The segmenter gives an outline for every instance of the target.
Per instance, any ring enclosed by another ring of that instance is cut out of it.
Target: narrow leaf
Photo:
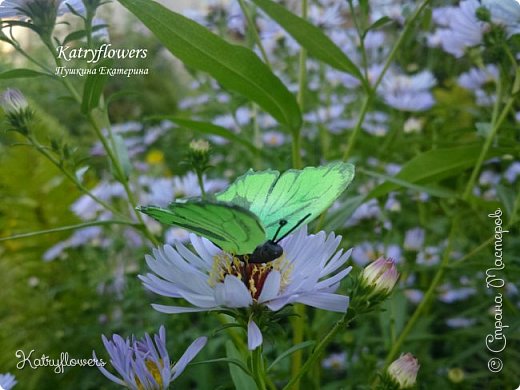
[[[113,136],[115,147],[115,151],[124,173],[125,177],[123,178],[119,178],[122,182],[123,180],[127,181],[131,171],[132,167],[129,156],[128,149],[123,139],[120,135],[116,134]]]
[[[81,109],[84,114],[86,114],[98,107],[105,84],[108,78],[108,74],[101,74],[101,67],[110,67],[112,60],[105,60],[100,62],[96,68],[96,73],[89,74],[87,77],[84,88]]]
[[[162,116],[158,117],[156,116],[152,119],[162,119],[169,120],[180,126],[199,132],[206,134],[219,136],[228,140],[234,142],[241,144],[246,147],[251,151],[255,153],[259,151],[253,144],[246,139],[239,136],[233,132],[223,127],[207,122],[191,120],[172,116]]]
[[[222,362],[232,364],[238,367],[245,373],[248,375],[252,375],[248,368],[247,367],[241,360],[230,358],[216,358],[218,359],[214,359],[190,363],[191,366],[197,365],[208,364],[218,363]]]
[[[453,148],[437,149],[420,154],[404,165],[400,172],[394,178],[411,184],[434,182],[457,174],[471,167],[477,162],[482,146],[480,145],[472,145]],[[397,189],[402,186],[396,183],[386,182],[377,187],[368,194],[367,199],[380,197],[385,195],[389,192]],[[493,157],[504,153],[504,149],[491,149],[488,153],[487,157]]]
[[[376,21],[365,30],[363,34],[363,38],[365,38],[366,35],[369,31],[378,29],[388,24],[393,22],[393,20],[387,16],[384,16],[382,17]]]
[[[236,389],[252,390],[256,390],[257,388],[255,383],[251,376],[246,373],[242,367],[246,365],[243,363],[237,367],[235,361],[239,361],[242,362],[243,360],[239,352],[236,348],[231,341],[226,341],[226,348],[227,358],[233,361],[233,364],[229,364],[230,373],[234,384]]]
[[[294,14],[281,5],[276,3],[271,0],[250,0],[259,7],[283,28],[303,47],[307,50],[310,55],[341,71],[348,73],[363,81],[363,76],[355,64],[350,59],[321,29],[302,18]]]
[[[315,341],[311,340],[310,341],[306,341],[295,345],[284,352],[277,357],[271,364],[267,369],[267,373],[268,372],[282,360],[297,351],[314,345]]]
[[[75,31],[66,36],[62,44],[64,45],[70,42],[83,39],[87,36],[87,31],[85,30],[78,30],[80,31]],[[108,27],[108,25],[106,24],[100,24],[92,27],[92,33],[97,31]]]
[[[27,78],[37,77],[44,76],[48,76],[48,74],[41,72],[36,71],[29,69],[22,68],[18,69],[14,69],[6,71],[0,73],[0,80],[4,79]]]
[[[301,113],[295,97],[258,57],[254,52],[242,46],[230,44],[201,25],[150,0],[119,0],[121,4],[139,18],[169,50],[172,54],[179,58],[185,65],[208,73],[218,81],[223,87],[241,94],[256,103],[275,118],[280,123],[285,125],[293,131],[298,131],[302,124]]]

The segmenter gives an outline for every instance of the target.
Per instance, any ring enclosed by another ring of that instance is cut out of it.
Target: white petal
[[[252,304],[252,298],[249,291],[242,281],[233,275],[227,275],[224,280],[224,283],[217,284],[215,288],[215,300],[218,305],[234,308],[247,307]]]
[[[301,303],[314,307],[321,309],[338,312],[345,313],[347,310],[349,302],[349,297],[337,294],[314,292],[299,297],[294,301]]]
[[[213,293],[211,296],[186,292],[180,292],[181,296],[191,304],[195,306],[196,306],[204,308],[204,307],[208,308],[217,306],[216,303],[215,298]]]
[[[138,278],[142,281],[144,286],[149,290],[159,295],[175,298],[180,298],[179,289],[172,283],[159,278],[153,274],[147,274],[145,275],[138,275]]]
[[[250,320],[248,324],[248,348],[249,350],[253,350],[260,346],[261,345],[263,341],[263,337],[261,332],[259,328],[253,320]]]
[[[338,273],[334,276],[332,277],[319,282],[316,286],[317,289],[326,288],[336,284],[349,274],[352,268],[351,266],[347,268]]]
[[[156,310],[163,313],[172,314],[186,313],[197,312],[202,312],[207,311],[218,310],[218,307],[210,308],[202,308],[188,307],[168,306],[164,305],[152,304],[152,307]]]
[[[183,355],[173,367],[172,370],[173,378],[172,376],[172,381],[176,379],[180,375],[191,360],[193,360],[203,347],[206,345],[207,339],[206,337],[200,337],[193,342],[187,349]]]
[[[281,278],[280,272],[272,270],[267,276],[257,301],[260,303],[273,299],[277,297],[279,293]]]
[[[294,297],[292,296],[285,296],[278,298],[265,303],[268,308],[273,311],[277,311],[279,310],[286,305],[292,302],[293,302]]]

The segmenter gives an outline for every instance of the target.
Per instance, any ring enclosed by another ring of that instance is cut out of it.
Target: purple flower
[[[139,276],[146,288],[157,294],[173,298],[181,298],[189,302],[191,306],[176,306],[152,305],[155,309],[161,312],[173,314],[191,312],[215,311],[226,308],[244,309],[254,305],[262,305],[272,311],[277,311],[290,303],[301,303],[321,309],[345,313],[348,307],[349,298],[335,293],[340,281],[350,272],[351,266],[336,273],[346,262],[350,254],[337,249],[341,241],[341,237],[321,232],[315,235],[308,235],[305,227],[280,242],[284,252],[282,256],[272,262],[261,264],[245,263],[229,253],[223,251],[206,239],[190,234],[190,240],[195,252],[178,242],[174,247],[166,245],[153,251],[153,256],[147,255],[146,262],[153,273]],[[248,345],[252,350],[262,343],[262,333],[252,317],[248,324]]]
[[[4,0],[0,5],[0,19],[9,18],[34,18],[33,11],[35,9],[47,7],[51,6],[55,7],[55,11],[58,16],[70,12],[69,7],[72,7],[76,12],[83,13],[85,10],[84,5],[82,0]]]
[[[0,388],[6,390],[11,390],[17,383],[15,376],[9,373],[5,374],[0,374]]]
[[[147,333],[142,340],[136,340],[135,337],[124,339],[115,333],[111,341],[102,335],[103,343],[110,357],[110,362],[120,377],[115,376],[103,367],[99,366],[100,370],[109,380],[133,390],[166,390],[173,381],[183,372],[187,365],[200,351],[206,345],[207,337],[197,338],[188,348],[175,365],[172,366],[166,347],[166,334],[164,326],[160,327],[159,333],[152,339]],[[97,359],[95,352],[93,352],[94,359]]]
[[[417,251],[421,249],[424,243],[425,237],[425,233],[424,229],[419,227],[406,231],[405,235],[404,244],[403,246],[406,250]]]
[[[520,2],[513,0],[481,0],[482,5],[490,10],[492,22],[496,24],[504,27],[508,37],[520,33]]]

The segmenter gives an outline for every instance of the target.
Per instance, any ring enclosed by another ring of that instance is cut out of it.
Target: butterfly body
[[[308,167],[302,170],[289,170],[281,174],[277,171],[271,170],[256,172],[251,170],[239,178],[227,189],[215,195],[213,200],[197,199],[173,202],[166,208],[151,206],[138,207],[138,210],[165,224],[178,226],[208,239],[224,251],[232,254],[245,262],[254,263],[266,263],[274,260],[283,254],[283,249],[278,242],[292,232],[305,221],[310,222],[316,218],[330,206],[348,186],[354,177],[354,165],[337,161],[321,167]],[[282,237],[277,240],[279,233]]]
[[[280,257],[283,253],[283,248],[273,240],[269,240],[264,243],[258,246],[255,249],[252,254],[246,255],[239,255],[237,256],[241,261],[249,263],[256,263],[254,264],[266,263],[275,260]]]

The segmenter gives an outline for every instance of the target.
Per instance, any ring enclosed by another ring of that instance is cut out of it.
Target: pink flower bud
[[[387,372],[391,379],[398,384],[400,389],[404,389],[409,388],[415,385],[416,381],[416,377],[420,366],[417,359],[410,353],[405,353],[407,354],[403,354],[388,367]]]
[[[360,279],[365,286],[373,288],[375,292],[389,294],[397,282],[399,275],[393,259],[386,259],[383,257],[380,258],[368,265],[363,271]]]

